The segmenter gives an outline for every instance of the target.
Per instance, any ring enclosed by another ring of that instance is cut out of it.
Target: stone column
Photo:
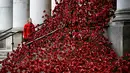
[[[115,17],[110,25],[109,30],[108,28],[109,37],[110,41],[114,44],[112,45],[115,51],[118,55],[118,56],[122,56],[127,52],[129,52],[130,54],[130,3],[129,5],[130,1],[130,0],[117,0],[117,9],[115,13],[116,17]]]
[[[29,17],[29,0],[13,0],[13,30],[11,31],[15,32],[19,31],[23,31],[23,26],[24,28],[25,22],[26,24]],[[18,33],[14,35],[13,35],[11,39],[12,39],[13,43],[13,49],[16,49],[18,44],[20,44],[22,41],[22,33]]]
[[[13,0],[0,0],[0,32],[8,29],[12,27],[13,21],[12,17],[13,19]],[[5,46],[6,48],[6,40],[2,40],[4,41],[0,41],[0,50],[3,50],[1,49],[6,50]]]
[[[29,19],[28,11],[29,13],[28,6],[28,0],[13,0],[13,26],[14,30],[22,30],[24,26],[24,25],[27,21],[28,17]]]
[[[40,24],[43,23],[43,19],[42,16],[44,15],[43,12],[45,9],[46,11],[46,13],[50,15],[51,4],[51,0],[30,0],[30,18],[32,18],[32,22],[36,25],[36,24]]]
[[[6,30],[12,27],[12,22],[13,14],[12,12],[13,8],[12,10],[13,4],[13,0],[0,0],[0,31]]]

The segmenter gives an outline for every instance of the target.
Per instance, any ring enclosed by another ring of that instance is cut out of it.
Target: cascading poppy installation
[[[111,46],[112,43],[106,38],[103,36],[104,32],[104,27],[107,26],[110,19],[114,14],[113,10],[114,10],[115,6],[113,6],[113,0],[60,0],[60,3],[56,2],[57,5],[53,11],[53,16],[51,16],[45,15],[46,19],[44,22],[44,24],[39,31],[35,33],[33,41],[34,40],[40,36],[44,36],[44,37],[32,43],[29,48],[27,44],[18,45],[17,50],[14,51],[10,53],[9,52],[6,59],[5,59],[1,62],[2,66],[2,67],[0,71],[2,73],[12,72],[10,73],[37,73],[41,72],[48,73],[129,73],[130,71],[130,54],[128,54],[124,55],[125,59],[122,58],[124,57],[118,57]]]

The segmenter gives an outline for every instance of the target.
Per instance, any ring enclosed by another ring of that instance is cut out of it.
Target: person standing
[[[23,35],[24,42],[26,42],[30,40],[31,38],[32,36],[33,38],[33,33],[35,30],[34,24],[32,23],[32,19],[30,17],[27,22],[24,26]]]

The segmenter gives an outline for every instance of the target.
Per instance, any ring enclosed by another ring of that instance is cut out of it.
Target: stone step
[[[4,58],[0,58],[0,61],[2,61],[7,57],[2,57]]]
[[[0,55],[0,61],[5,60],[3,59],[7,58],[7,55]]]
[[[6,49],[2,49],[1,51],[0,49],[0,53],[3,52],[11,52],[13,50],[9,49],[10,50]]]
[[[0,52],[0,56],[7,56],[7,52]]]
[[[1,49],[3,50],[0,50],[0,61],[4,60],[7,56],[7,53],[12,51],[13,50],[9,50],[5,49],[6,50]]]
[[[8,56],[0,56],[0,59],[3,59],[7,57]]]

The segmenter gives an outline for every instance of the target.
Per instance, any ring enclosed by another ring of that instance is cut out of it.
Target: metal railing
[[[14,35],[18,33],[23,33],[22,31],[13,32],[9,30],[12,30],[12,27],[4,31],[0,32],[0,41],[7,39],[9,37]],[[43,22],[42,24],[39,24],[34,28],[37,29],[41,26],[42,26]],[[12,46],[14,45],[13,38],[12,36]],[[40,30],[33,32],[32,33],[32,34],[38,32]],[[23,38],[22,36],[22,40],[23,42]],[[22,34],[22,35],[23,35],[24,34]],[[31,34],[30,33],[30,35],[31,35]],[[13,48],[14,47],[12,47],[12,48]]]
[[[9,37],[14,35],[18,33],[24,33],[21,31],[14,32],[10,31],[12,28],[10,28],[0,33],[0,41],[7,39]],[[37,38],[34,40],[36,41],[41,39],[48,35],[49,35],[55,32],[57,30],[52,31],[52,32]],[[40,27],[41,29],[41,27],[44,23],[40,24],[38,24],[35,28],[35,30],[39,28]],[[12,51],[14,47],[14,45],[13,36],[12,38]],[[31,41],[26,44],[27,45],[29,45],[33,43],[35,41]],[[32,32],[30,35],[38,32],[39,30]],[[23,41],[23,37],[22,38],[22,43]],[[2,33],[3,35],[1,35]],[[21,35],[23,36],[23,34]],[[9,31],[9,32],[8,33],[8,31]],[[5,34],[3,34],[3,33],[4,33]]]
[[[36,41],[46,37],[54,33],[60,29],[62,29],[66,26],[65,25],[60,28],[54,30],[44,35],[33,40],[26,43],[26,45],[29,45]]]
[[[37,38],[32,41],[31,41],[27,43],[26,44],[26,45],[30,45],[31,44],[35,41],[39,40],[47,36],[48,36],[53,33],[57,31],[58,29],[55,30],[49,33]]]
[[[17,32],[8,32],[8,34],[3,35],[3,37],[0,36],[0,41],[4,40],[5,39],[18,33],[22,33],[22,31],[17,31]],[[12,33],[10,35],[8,35],[9,33]],[[7,37],[6,35],[8,35]],[[5,38],[4,36],[6,36]],[[2,38],[2,39],[1,39]]]
[[[9,34],[14,32],[8,32],[2,35],[0,35],[0,39],[6,36],[6,35],[10,35]]]
[[[4,31],[0,32],[0,35],[9,31],[13,28],[12,27]]]
[[[35,30],[42,26],[44,23],[40,24],[39,25],[35,27]],[[30,35],[30,36],[35,33],[39,31],[38,29],[37,31],[33,31]]]
[[[11,46],[12,44],[12,51],[14,47],[13,35],[17,34],[18,33],[22,33],[22,31],[18,31],[16,32],[9,32],[1,36],[0,37],[0,41],[2,41],[10,37],[11,35],[12,37],[12,41]],[[11,34],[10,35],[10,33],[11,33]]]

